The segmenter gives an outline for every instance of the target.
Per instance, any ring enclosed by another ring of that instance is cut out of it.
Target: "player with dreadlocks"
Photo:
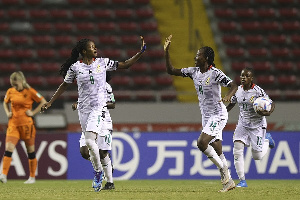
[[[237,89],[237,85],[227,76],[220,70],[215,67],[214,60],[214,52],[212,48],[207,46],[200,48],[197,52],[195,59],[195,67],[191,67],[179,69],[173,67],[170,60],[169,49],[171,42],[172,34],[166,40],[164,45],[166,64],[167,72],[172,75],[185,77],[189,77],[193,80],[198,97],[200,110],[202,115],[202,123],[203,129],[198,139],[197,144],[198,148],[220,169],[221,181],[223,188],[218,192],[226,192],[231,189],[235,188],[235,184],[230,175],[228,168],[226,159],[222,151],[222,131],[226,124],[228,119],[228,113],[223,102],[230,102],[232,95],[234,95]],[[223,99],[221,96],[221,86],[226,87],[230,87],[230,89]]]
[[[44,104],[41,109],[42,112],[49,108],[56,99],[67,89],[68,85],[73,83],[75,79],[77,80],[78,92],[78,103],[77,108],[82,131],[85,135],[85,141],[88,148],[90,157],[95,173],[94,180],[92,186],[96,192],[100,191],[102,187],[103,175],[103,170],[100,159],[99,149],[96,140],[101,144],[105,145],[105,136],[101,130],[105,120],[104,110],[106,105],[106,92],[105,88],[106,82],[106,71],[111,71],[119,69],[127,69],[140,59],[143,53],[146,49],[146,45],[142,36],[141,37],[141,50],[135,55],[129,59],[123,62],[114,61],[107,58],[97,58],[97,49],[94,42],[88,39],[81,39],[74,48],[71,53],[71,56],[61,67],[60,73],[64,76],[64,80],[52,97],[49,102]],[[78,61],[79,54],[81,54],[82,59]]]

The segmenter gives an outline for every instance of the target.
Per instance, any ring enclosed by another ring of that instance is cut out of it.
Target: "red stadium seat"
[[[13,35],[15,36],[10,36],[10,42],[13,44],[20,45],[24,45],[29,43],[29,38],[25,35]]]
[[[20,66],[20,70],[24,72],[35,72],[37,73],[40,69],[39,64],[37,63],[21,63]]]
[[[272,75],[258,75],[256,78],[257,84],[261,86],[270,85],[274,85],[276,81],[275,77]]]
[[[271,18],[276,17],[276,14],[275,9],[271,8],[259,8],[257,11],[257,15],[262,18]]]
[[[50,23],[45,22],[43,23],[34,23],[33,26],[35,30],[35,31],[39,32],[40,31],[46,32],[50,32],[53,28],[52,24]]]
[[[274,64],[274,68],[278,71],[283,71],[292,72],[294,67],[292,62],[286,62],[278,61],[280,62],[275,62]]]
[[[77,31],[92,32],[96,29],[96,27],[94,23],[90,22],[82,22],[80,23],[76,23],[76,25]]]
[[[49,86],[53,86],[57,87],[63,82],[63,78],[59,76],[49,76],[51,77],[47,76],[49,77],[45,77],[45,81],[48,87]]]
[[[229,3],[228,0],[210,0],[211,3],[214,4],[218,5],[219,4],[225,4]]]
[[[108,3],[108,0],[89,0],[89,2],[93,5],[104,5]]]
[[[157,73],[166,72],[166,67],[165,63],[150,63],[150,65],[151,71]]]
[[[153,81],[151,76],[147,76],[143,75],[144,76],[136,76],[132,78],[133,80],[133,86],[137,88],[140,87],[151,87],[152,85],[152,81]]]
[[[13,57],[14,55],[13,51],[11,49],[7,49],[3,50],[5,49],[0,49],[0,58],[4,59],[8,59]]]
[[[277,100],[281,100],[282,98],[282,93],[284,93],[280,90],[279,89],[275,90],[265,90],[266,94],[274,101],[275,99],[275,101]]]
[[[279,76],[278,77],[278,82],[281,86],[283,85],[287,85],[292,86],[296,84],[297,82],[297,77],[294,75],[281,75]]]
[[[156,31],[158,28],[158,26],[156,22],[142,22],[140,25],[141,30],[144,31]]]
[[[105,44],[107,44],[112,45],[117,44],[118,40],[118,37],[114,35],[106,35],[102,36],[98,36],[100,37],[98,38],[100,43]]]
[[[70,11],[66,10],[60,10],[56,9],[54,10],[50,10],[49,12],[51,17],[55,19],[67,19],[69,14],[67,13]]]
[[[150,4],[150,0],[133,0],[133,4],[136,5],[149,5]]]
[[[232,62],[231,67],[233,70],[238,72],[239,74],[244,68],[249,67],[250,67],[250,63],[248,62]]]
[[[12,73],[18,70],[18,68],[16,64],[14,63],[5,63],[1,62],[0,65],[0,69],[1,73]]]
[[[116,24],[112,22],[100,22],[102,23],[98,23],[97,26],[100,32],[101,31],[112,31],[116,30]]]
[[[93,14],[95,18],[100,19],[108,19],[112,18],[113,14],[112,10],[106,9],[102,10],[93,10]]]
[[[21,58],[25,59],[24,58],[28,59],[33,57],[34,54],[32,50],[30,49],[18,49],[14,50],[14,56],[18,58]]]
[[[255,62],[251,63],[252,66],[255,71],[263,71],[265,72],[270,70],[271,68],[271,63],[269,62]]]
[[[235,4],[245,4],[249,5],[251,3],[250,0],[232,0],[232,3]]]
[[[48,10],[44,10],[43,9],[39,10],[30,10],[29,13],[31,18],[34,19],[38,18],[39,19],[44,19],[49,17],[49,13]]]
[[[156,96],[154,92],[152,91],[139,91],[138,94],[137,92],[135,97],[137,101],[154,101],[156,100]]]
[[[138,26],[139,27],[137,23],[133,22],[121,22],[119,25],[120,30],[123,31],[134,31],[138,30]]]
[[[244,56],[245,52],[246,51],[242,48],[227,48],[226,50],[226,54],[230,57],[240,57]]]
[[[274,0],[254,0],[254,1],[257,5],[264,4],[271,5],[273,1]]]
[[[2,0],[2,4],[7,5],[14,5],[19,4],[19,0]]]
[[[265,48],[250,48],[248,51],[250,55],[250,56],[255,57],[266,57],[268,54],[268,50]]]
[[[73,37],[68,35],[56,35],[58,36],[54,36],[54,40],[56,44],[57,45],[72,44],[73,42]]]
[[[286,101],[299,101],[300,99],[300,90],[287,90],[285,91],[284,92],[284,96]]]
[[[119,87],[123,86],[127,87],[130,86],[132,81],[130,77],[126,76],[115,75],[110,82],[114,89],[114,86]]]
[[[72,12],[72,15],[74,19],[77,18],[82,19],[86,19],[90,18],[90,12],[91,14],[90,10],[85,10],[82,9],[78,10],[74,10],[70,11]]]
[[[298,10],[295,8],[281,8],[279,9],[280,17],[285,18],[292,18],[297,17],[298,13]]]
[[[45,58],[54,58],[56,55],[56,51],[55,51],[52,49],[38,49],[37,52],[38,57]]]
[[[9,10],[7,11],[7,15],[8,15],[10,19],[25,19],[27,16],[27,12],[25,10],[15,9],[13,10]]]
[[[59,22],[54,25],[54,26],[57,32],[72,32],[73,30],[73,24],[71,23],[65,23]]]
[[[291,39],[293,43],[298,43],[299,45],[300,41],[300,35],[296,34],[295,34],[291,36]]]
[[[137,17],[139,18],[143,18],[148,19],[146,18],[151,18],[155,15],[154,14],[152,9],[147,9],[149,8],[145,9],[144,8],[142,9],[135,10],[137,11],[135,12]]]
[[[214,8],[214,13],[216,17],[223,18],[232,18],[234,13],[233,14],[233,10],[229,8],[216,8],[215,10]]]
[[[298,31],[300,28],[300,22],[298,21],[284,21],[286,22],[282,22],[282,28],[286,31]]]
[[[271,55],[272,53],[273,57],[277,58],[275,57],[288,57],[290,53],[289,49],[287,48],[274,48],[272,49],[271,50]]]
[[[225,35],[224,37],[223,35],[222,41],[227,44],[240,44],[241,40],[241,36],[239,35]]]
[[[236,12],[236,16],[239,18],[250,18],[254,17],[254,10],[251,8],[238,8],[234,11]]]
[[[292,48],[292,53],[294,57],[299,58],[300,56],[300,48],[294,48],[293,50]]]
[[[113,4],[118,4],[116,5],[121,4],[128,4],[131,2],[128,0],[111,0]]]
[[[235,22],[231,21],[227,22],[219,22],[218,24],[218,28],[222,31],[233,31],[237,29],[237,24]]]
[[[132,18],[136,15],[134,15],[134,11],[130,9],[119,9],[115,10],[115,15],[117,18],[128,19]]]
[[[0,43],[3,44],[5,40],[5,38],[4,37],[0,35]]]
[[[24,3],[30,5],[37,5],[41,3],[43,1],[41,0],[23,0]]]
[[[103,57],[107,57],[111,59],[119,59],[121,56],[121,50],[113,49],[105,49],[101,51],[101,55],[102,53]]]
[[[44,83],[44,78],[41,76],[27,76],[26,79],[27,82],[30,86],[35,87],[41,87]]]
[[[41,70],[42,71],[46,73],[51,72],[59,72],[61,65],[62,64],[58,63],[54,62],[55,63],[47,62],[48,63],[43,62],[40,64]]]
[[[140,63],[137,63],[130,67],[130,71],[136,73],[146,73],[148,70],[148,65],[147,63],[143,63],[139,62]]]
[[[114,95],[117,102],[124,101],[132,101],[133,97],[132,93],[127,91],[117,91],[113,93],[115,94]]]
[[[72,50],[70,49],[63,49],[65,48],[59,50],[59,56],[62,58],[69,58],[71,55]]]
[[[70,4],[83,5],[85,2],[85,0],[68,0],[66,1]]]
[[[282,4],[291,4],[295,1],[293,0],[276,0],[277,3]]]
[[[249,44],[256,45],[261,45],[263,41],[263,36],[261,35],[247,35],[243,38],[245,38],[245,42]]]
[[[147,50],[147,54],[145,54],[145,57],[153,59],[151,58],[162,58],[164,55],[164,50],[162,49],[156,49],[151,50]]]
[[[286,42],[286,36],[282,34],[280,35],[270,35],[268,36],[268,40],[270,44],[285,44]]]
[[[261,30],[261,24],[259,22],[255,21],[251,21],[247,22],[242,22],[240,23],[243,30],[246,31],[257,31]]]
[[[176,101],[177,99],[177,93],[172,91],[162,91],[160,96],[160,100],[163,101]]]
[[[173,78],[169,75],[165,75],[156,77],[155,78],[156,87],[167,86],[171,86],[173,83]]]
[[[50,44],[51,42],[51,38],[52,40],[51,36],[47,35],[38,35],[36,36],[32,36],[32,39],[35,44],[44,45]]]
[[[137,44],[140,39],[140,38],[135,35],[123,35],[122,37],[121,35],[121,40],[123,44]],[[147,43],[148,45],[148,40]]]
[[[278,22],[276,21],[266,21],[261,23],[261,27],[263,31],[276,31],[280,30],[280,26]]]
[[[8,23],[0,23],[0,31],[3,32],[8,31],[10,27]]]
[[[145,36],[144,37],[144,38],[147,44],[161,44],[161,39],[160,35],[147,35]]]

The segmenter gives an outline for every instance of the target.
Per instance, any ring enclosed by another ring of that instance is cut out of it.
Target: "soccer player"
[[[113,126],[112,121],[110,114],[109,109],[114,109],[115,107],[115,100],[111,85],[107,82],[109,82],[111,78],[111,76],[109,72],[107,72],[106,77],[106,104],[107,104],[104,109],[105,113],[105,121],[100,135],[102,135],[107,138],[104,144],[101,144],[102,140],[98,136],[98,145],[100,156],[100,161],[101,161],[104,172],[107,179],[107,182],[103,188],[103,190],[110,190],[115,189],[115,187],[113,181],[113,175],[112,177],[113,168],[109,153],[110,149],[111,151]],[[79,141],[80,145],[80,152],[83,158],[89,160],[90,160],[90,156],[89,153],[88,148],[86,145],[84,133],[82,133]],[[72,109],[75,110],[77,109],[77,103],[73,103],[75,104],[72,104]]]
[[[214,60],[214,50],[210,47],[201,47],[197,52],[195,58],[195,67],[181,68],[183,69],[174,68],[170,60],[169,49],[171,42],[172,34],[166,40],[164,45],[166,64],[167,72],[172,75],[185,77],[189,77],[193,80],[198,97],[200,110],[202,115],[202,123],[203,129],[197,141],[197,146],[218,168],[220,170],[221,180],[223,187],[219,192],[226,192],[231,189],[235,188],[235,184],[230,175],[228,168],[226,159],[222,151],[222,131],[226,124],[228,119],[228,114],[225,106],[222,101],[228,102],[237,89],[237,85],[227,76],[220,70],[215,67]],[[230,89],[225,97],[221,98],[221,86],[230,87]]]
[[[47,101],[40,94],[27,83],[24,75],[20,70],[11,74],[10,78],[10,82],[12,87],[7,90],[4,100],[3,105],[6,114],[8,118],[8,126],[6,134],[5,149],[3,160],[3,167],[2,172],[0,176],[0,180],[3,184],[7,182],[7,174],[8,174],[12,159],[12,154],[17,144],[20,139],[24,141],[26,146],[28,157],[30,175],[28,180],[23,183],[27,184],[31,184],[35,183],[35,175],[37,166],[37,162],[35,150],[35,144],[36,130],[33,121],[33,116],[39,112],[42,106]],[[35,101],[40,104],[32,111],[32,105]]]
[[[267,152],[270,146],[271,149],[275,147],[275,143],[272,138],[270,133],[266,133],[267,123],[265,116],[269,116],[273,112],[276,104],[272,102],[270,111],[257,111],[257,114],[254,110],[253,103],[257,97],[264,97],[269,98],[263,89],[257,85],[253,83],[254,75],[253,69],[249,67],[245,67],[241,72],[240,81],[241,79],[241,84],[235,94],[232,98],[230,104],[228,104],[227,109],[229,111],[238,103],[240,111],[238,123],[234,132],[233,140],[234,144],[233,155],[234,153],[234,163],[236,172],[240,180],[236,187],[248,187],[245,179],[244,164],[244,148],[245,146],[249,147],[251,144],[252,156],[254,160],[261,160]]]
[[[75,79],[77,80],[78,92],[78,111],[80,124],[85,137],[85,141],[88,148],[91,162],[93,166],[95,175],[92,186],[96,192],[101,190],[103,178],[103,170],[100,159],[99,149],[96,142],[97,137],[100,137],[98,141],[101,140],[100,144],[104,144],[106,139],[101,133],[101,132],[105,117],[105,111],[106,101],[105,97],[106,71],[111,71],[119,69],[127,69],[140,59],[146,48],[146,45],[142,36],[141,37],[141,50],[135,55],[129,59],[123,62],[114,61],[107,58],[97,58],[97,49],[94,42],[88,39],[83,39],[79,40],[73,49],[70,57],[61,67],[60,73],[64,76],[64,80],[50,100],[42,106],[41,110],[44,111],[49,108],[52,104],[67,88]],[[81,54],[83,60],[78,60],[79,54]]]

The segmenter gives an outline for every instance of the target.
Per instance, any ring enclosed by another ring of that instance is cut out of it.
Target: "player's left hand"
[[[256,113],[262,116],[270,116],[271,112],[263,110],[259,110],[255,111],[258,112]]]
[[[167,51],[168,50],[171,43],[171,41],[172,35],[169,35],[166,39],[164,46],[164,51]]]
[[[141,48],[141,53],[145,52],[146,48],[146,44],[144,40],[143,36],[140,36],[141,42],[142,43]]]
[[[77,108],[77,103],[78,102],[72,104],[72,109],[74,112]]]
[[[45,103],[41,108],[41,112],[43,112],[49,108],[49,106],[50,108],[52,104],[49,102]]]
[[[32,117],[33,116],[33,112],[30,110],[28,110],[25,112],[27,116]]]

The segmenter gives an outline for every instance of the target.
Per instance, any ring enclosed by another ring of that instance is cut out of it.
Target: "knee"
[[[252,158],[255,160],[261,160],[263,157],[262,153],[258,151],[253,150],[252,153]]]
[[[197,147],[198,147],[200,151],[204,152],[207,148],[207,146],[204,141],[199,138],[197,141]]]
[[[100,159],[104,159],[108,154],[108,150],[100,150],[99,149]]]

